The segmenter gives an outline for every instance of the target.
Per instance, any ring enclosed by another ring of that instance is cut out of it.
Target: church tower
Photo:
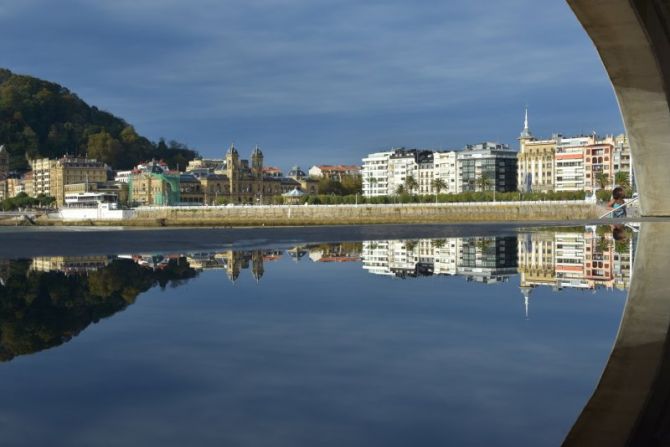
[[[4,145],[0,145],[0,178],[6,178],[9,173],[9,154],[7,150]]]
[[[529,128],[528,109],[526,106],[525,110],[524,127],[519,136],[520,148],[517,161],[518,165],[517,172],[517,189],[521,192],[527,192],[531,190],[533,181],[532,165],[533,159],[532,155],[527,153],[526,148],[527,143],[535,140]]]
[[[262,252],[257,250],[252,253],[252,273],[254,278],[258,283],[262,277],[264,273],[264,265],[263,256]]]
[[[232,143],[226,154],[226,174],[228,178],[229,184],[229,188],[231,199],[235,200],[235,198],[239,191],[239,185],[238,183],[240,170],[239,155],[236,149]]]
[[[523,152],[525,144],[529,141],[535,140],[529,128],[528,112],[528,108],[525,109],[524,127],[521,133],[519,138],[520,144],[520,152]]]
[[[263,153],[257,145],[253,151],[251,157],[251,169],[254,176],[258,179],[262,178],[263,166]]]

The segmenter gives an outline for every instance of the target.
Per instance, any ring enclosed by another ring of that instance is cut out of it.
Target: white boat
[[[121,220],[132,216],[133,211],[119,209],[117,195],[112,193],[94,192],[85,192],[81,193],[71,193],[65,195],[65,206],[61,208],[55,217],[64,220],[76,221],[77,220]]]

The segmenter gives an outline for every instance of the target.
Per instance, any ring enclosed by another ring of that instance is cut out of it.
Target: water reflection
[[[536,231],[514,236],[503,236],[433,239],[367,241],[360,243],[334,243],[296,246],[285,250],[222,251],[175,254],[134,254],[110,256],[78,256],[38,257],[31,260],[0,260],[0,360],[9,360],[18,355],[40,351],[66,342],[91,324],[119,312],[135,301],[137,296],[153,287],[177,287],[204,271],[221,270],[233,284],[243,271],[248,271],[257,283],[263,278],[267,264],[280,260],[284,256],[297,262],[307,259],[315,263],[362,263],[362,269],[371,274],[405,279],[435,276],[458,276],[474,282],[493,284],[508,282],[511,277],[519,275],[519,284],[527,319],[529,310],[529,298],[536,287],[546,286],[555,291],[566,289],[594,290],[600,288],[627,290],[630,283],[636,233],[628,228],[615,239],[610,227],[577,227],[558,231]]]
[[[0,361],[0,391],[5,397],[0,413],[3,436],[12,445],[268,445],[354,445],[558,445],[586,400],[605,363],[623,306],[623,293],[630,281],[636,235],[630,228],[613,236],[612,228],[580,227],[515,235],[433,239],[382,240],[353,243],[304,244],[278,249],[227,250],[180,253],[132,253],[110,256],[43,257],[0,262]],[[523,301],[533,300],[533,318],[524,319]],[[86,424],[70,424],[66,414],[86,415]],[[38,427],[25,438],[26,424]]]

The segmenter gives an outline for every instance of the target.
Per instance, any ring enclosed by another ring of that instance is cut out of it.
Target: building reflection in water
[[[512,236],[477,237],[438,239],[368,241],[360,243],[334,243],[296,246],[287,250],[261,250],[202,252],[182,254],[138,254],[111,256],[38,257],[31,260],[0,261],[0,360],[56,346],[68,340],[90,324],[124,309],[135,301],[137,296],[153,287],[178,286],[202,272],[221,270],[231,282],[236,282],[245,269],[257,283],[263,278],[267,264],[283,258],[320,263],[362,263],[362,268],[371,274],[407,279],[434,276],[461,276],[467,280],[484,284],[495,284],[509,281],[512,276],[518,275],[527,315],[530,296],[535,288],[544,286],[559,291],[566,288],[588,290],[603,288],[626,290],[630,284],[636,236],[630,229],[613,233],[610,227],[581,227],[556,231],[538,231]]]

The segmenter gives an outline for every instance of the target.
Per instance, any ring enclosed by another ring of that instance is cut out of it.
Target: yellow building
[[[109,169],[107,165],[94,159],[66,156],[56,160],[51,160],[47,158],[34,160],[30,162],[33,173],[33,192],[35,196],[42,194],[51,196],[55,198],[57,206],[63,206],[64,202],[65,186],[72,184],[95,183],[102,183],[107,181],[108,173]]]
[[[525,192],[530,191],[545,192],[554,190],[554,155],[556,151],[557,139],[538,140],[532,136],[528,126],[528,114],[526,110],[524,128],[519,138],[520,144],[520,150],[518,156],[518,190]]]
[[[518,236],[518,271],[520,275],[520,287],[550,286],[555,286],[556,282],[555,253],[555,247],[554,234],[551,232],[536,232]]]

